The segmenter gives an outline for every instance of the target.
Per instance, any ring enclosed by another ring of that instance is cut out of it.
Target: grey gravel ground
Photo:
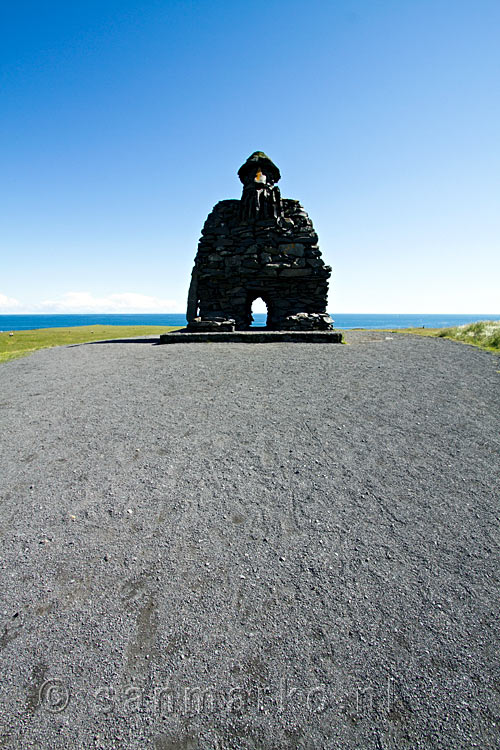
[[[41,351],[0,367],[1,467],[0,748],[151,748],[155,750],[312,748],[375,750],[418,748],[498,748],[500,723],[497,636],[499,421],[499,360],[493,355],[449,341],[397,335],[350,333],[348,346],[321,344],[205,344],[153,346],[153,342],[95,344]]]

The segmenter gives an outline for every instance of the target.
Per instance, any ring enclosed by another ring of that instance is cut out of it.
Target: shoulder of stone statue
[[[230,209],[230,208],[238,206],[240,202],[239,199],[226,199],[220,201],[213,206],[212,212],[217,211],[225,208]]]

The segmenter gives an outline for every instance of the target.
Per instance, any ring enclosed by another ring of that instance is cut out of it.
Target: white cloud
[[[252,312],[255,313],[260,314],[264,314],[268,312],[268,310],[266,304],[261,298],[257,298],[252,304]]]
[[[19,312],[19,308],[21,307],[21,302],[15,298],[11,298],[1,293],[0,294],[0,313],[7,314],[15,312]]]
[[[175,300],[169,299],[164,299],[132,292],[112,294],[102,297],[96,297],[91,292],[73,291],[63,294],[60,298],[53,300],[46,300],[36,306],[37,312],[54,313],[163,313],[184,313],[185,305]]]

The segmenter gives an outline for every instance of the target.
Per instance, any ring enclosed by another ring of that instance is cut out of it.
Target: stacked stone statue
[[[259,297],[268,305],[267,328],[271,330],[331,330],[334,322],[326,312],[328,283],[332,268],[324,264],[318,245],[318,237],[308,216],[297,200],[282,199],[277,184],[281,176],[278,167],[262,152],[254,152],[237,172],[243,186],[242,200],[224,200],[216,204],[204,225],[194,265],[188,299],[187,318],[189,331],[228,331],[248,329],[252,322],[252,302]]]

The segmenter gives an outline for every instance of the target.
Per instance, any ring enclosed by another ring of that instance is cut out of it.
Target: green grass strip
[[[139,337],[159,334],[179,329],[178,327],[166,326],[125,326],[93,325],[64,328],[52,328],[21,331],[5,332],[0,333],[0,363],[27,355],[40,349],[110,339]]]
[[[410,333],[418,335],[445,338],[468,344],[489,351],[500,354],[500,321],[479,321],[473,323],[456,327],[435,329],[415,328],[401,329],[400,333]]]

